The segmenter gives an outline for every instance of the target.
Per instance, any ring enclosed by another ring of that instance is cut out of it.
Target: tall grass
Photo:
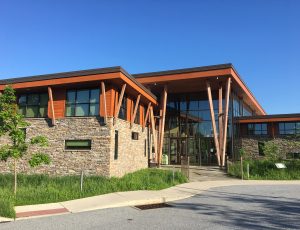
[[[246,180],[246,168],[249,163],[249,179],[273,180],[300,180],[300,160],[285,160],[281,162],[286,165],[287,169],[278,169],[275,165],[275,163],[280,163],[276,161],[264,160],[245,160],[243,163],[243,167],[244,177]],[[240,162],[236,162],[228,166],[228,174],[235,177],[241,177],[241,169]]]
[[[110,193],[114,192],[140,190],[158,190],[170,187],[181,183],[185,183],[188,180],[179,172],[175,172],[174,181],[172,171],[156,169],[144,169],[133,173],[129,173],[121,178],[109,178],[98,176],[90,176],[84,177],[83,190],[81,193],[80,188],[80,176],[51,177],[47,175],[18,175],[18,189],[16,199],[13,199],[13,175],[0,175],[0,216],[14,217],[14,211],[12,214],[12,210],[13,205],[26,205],[48,203],[57,202]]]

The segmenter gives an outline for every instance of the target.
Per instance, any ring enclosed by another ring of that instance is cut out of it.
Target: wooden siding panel
[[[65,112],[66,94],[66,89],[62,88],[57,88],[59,89],[54,88],[52,89],[53,93],[53,101],[55,116],[57,118],[64,118],[65,116]],[[48,106],[49,108],[49,105]]]

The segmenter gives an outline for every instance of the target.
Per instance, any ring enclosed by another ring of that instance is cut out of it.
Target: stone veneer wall
[[[280,151],[284,157],[285,157],[287,153],[294,152],[300,152],[300,148],[291,147],[287,142],[293,143],[296,142],[300,142],[300,137],[279,137],[275,138],[263,137],[255,137],[251,136],[253,137],[244,137],[240,138],[235,141],[235,153],[239,154],[238,153],[238,150],[242,148],[245,150],[246,154],[254,158],[255,158],[259,157],[259,153],[258,142],[262,142],[273,141],[278,145]]]
[[[110,165],[110,176],[114,176],[119,177],[129,172],[133,172],[140,169],[146,168],[148,167],[148,132],[146,127],[143,132],[141,125],[134,124],[130,130],[130,122],[121,119],[117,119],[116,123],[113,127],[111,124],[112,140],[111,144]],[[115,130],[118,130],[119,135],[118,148],[118,159],[114,160],[115,148]],[[138,132],[139,137],[138,140],[132,140],[132,132]],[[107,122],[112,124],[112,118]],[[147,142],[145,147],[145,141]],[[146,152],[144,151],[146,146]]]
[[[31,124],[26,130],[26,139],[29,140],[34,136],[39,135],[45,136],[49,142],[49,147],[43,148],[43,152],[49,154],[51,159],[51,164],[40,166],[34,169],[30,168],[27,162],[21,160],[18,164],[18,171],[22,173],[43,173],[53,175],[65,175],[80,174],[83,169],[86,174],[94,174],[108,176],[109,174],[109,157],[111,137],[110,134],[110,129],[106,126],[100,125],[99,119],[92,117],[86,118],[88,117],[80,118],[67,118],[56,120],[56,126],[48,126],[49,119],[25,119]],[[92,146],[91,150],[83,151],[85,150],[75,151],[65,150],[65,140],[71,139],[92,139]],[[8,161],[7,163],[0,162],[0,172],[7,172],[11,171],[12,161]],[[27,158],[28,159],[30,155],[30,150],[39,150],[31,147]]]
[[[126,173],[135,171],[148,166],[148,157],[144,155],[144,142],[147,137],[147,127],[143,133],[140,125],[134,124],[131,130],[129,122],[117,118],[117,123],[113,127],[113,119],[109,118],[106,125],[100,122],[100,118],[92,117],[78,117],[72,118],[57,119],[55,126],[49,126],[50,120],[46,119],[25,119],[31,124],[26,130],[26,138],[28,141],[33,137],[37,135],[43,135],[49,140],[49,146],[41,150],[50,155],[51,161],[51,165],[43,165],[33,169],[28,165],[27,161],[30,156],[30,152],[37,152],[39,147],[30,147],[29,152],[24,160],[20,160],[17,168],[18,172],[30,174],[35,173],[41,173],[53,175],[79,175],[83,169],[85,174],[109,176],[121,176]],[[71,140],[74,139],[92,139],[92,145],[91,150],[65,150],[65,140]],[[119,130],[119,158],[114,161],[114,136],[115,130]],[[13,160],[6,162],[0,162],[0,172],[5,173],[12,172],[13,166]],[[131,140],[131,131],[139,132],[139,140]],[[0,137],[0,145],[7,143],[6,137]]]

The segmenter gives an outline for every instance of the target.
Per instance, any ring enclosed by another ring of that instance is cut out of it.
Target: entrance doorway
[[[214,145],[213,138],[209,137],[170,137],[168,141],[169,145],[168,151],[163,152],[168,152],[169,160],[169,164],[181,164],[181,156],[189,156],[190,160],[190,165],[206,165],[208,166],[217,164],[217,160]]]

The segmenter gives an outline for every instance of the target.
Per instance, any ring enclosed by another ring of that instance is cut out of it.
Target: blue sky
[[[300,0],[271,0],[227,1],[223,0],[197,1],[181,0],[124,1],[60,0],[44,1],[32,0],[21,1],[7,0],[0,0],[0,79],[14,77],[120,65],[131,73],[135,73],[173,69],[225,63],[233,63],[235,67],[255,96],[268,113],[300,113],[300,76],[299,72],[300,62]]]

